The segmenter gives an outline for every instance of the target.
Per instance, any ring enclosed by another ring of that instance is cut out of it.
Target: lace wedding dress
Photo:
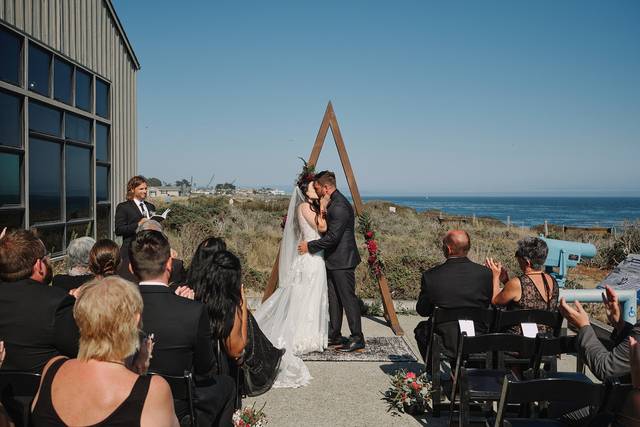
[[[312,378],[308,369],[298,355],[316,351],[322,351],[327,347],[328,333],[328,302],[325,264],[322,253],[298,255],[296,246],[300,240],[310,241],[320,238],[318,231],[301,215],[300,206],[305,201],[297,187],[290,203],[280,250],[279,275],[279,284],[277,290],[253,314],[261,329],[275,347],[287,349],[282,359],[274,387],[293,388],[307,385]]]

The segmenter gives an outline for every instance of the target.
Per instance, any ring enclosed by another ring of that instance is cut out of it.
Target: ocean
[[[364,196],[363,201],[382,200],[413,208],[419,211],[432,210],[440,211],[444,214],[493,217],[506,223],[509,216],[513,225],[520,226],[530,226],[543,224],[546,219],[550,224],[586,227],[612,227],[624,225],[625,222],[634,221],[640,218],[640,198],[624,197],[427,197]]]

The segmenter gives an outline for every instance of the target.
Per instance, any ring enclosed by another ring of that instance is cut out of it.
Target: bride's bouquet
[[[255,403],[250,407],[245,408],[236,410],[232,418],[233,423],[234,427],[261,427],[265,426],[268,422],[266,415],[263,410],[266,405],[266,401],[262,408],[258,410],[255,409]]]

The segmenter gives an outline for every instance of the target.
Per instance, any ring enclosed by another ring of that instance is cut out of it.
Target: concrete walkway
[[[422,425],[435,426],[447,425],[448,417],[418,420],[409,415],[393,416],[387,409],[387,404],[381,398],[389,383],[388,374],[400,368],[407,368],[415,371],[423,369],[423,365],[418,363],[368,362],[306,362],[314,379],[310,385],[297,389],[273,389],[260,397],[244,399],[243,405],[249,406],[255,402],[256,407],[260,407],[266,402],[265,412],[269,419],[269,426],[418,426]],[[383,318],[363,318],[363,330],[365,337],[382,336],[393,336],[393,332],[386,325]],[[413,335],[413,330],[421,318],[417,316],[399,316],[400,323],[405,332],[405,337],[419,360],[419,354]]]

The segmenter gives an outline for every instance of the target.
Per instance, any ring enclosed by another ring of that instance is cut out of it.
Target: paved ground
[[[387,405],[381,398],[381,392],[388,388],[388,373],[401,368],[423,369],[421,364],[382,362],[306,362],[314,379],[309,386],[297,389],[274,389],[263,395],[253,399],[246,399],[243,404],[250,405],[255,401],[257,406],[261,406],[266,402],[265,411],[269,418],[269,426],[394,426],[447,425],[444,419],[419,421],[408,415],[394,416],[387,412]],[[363,331],[366,336],[394,336],[381,318],[363,318]],[[421,319],[417,316],[399,316],[401,325],[405,331],[407,340],[417,356],[418,352],[412,330]]]
[[[273,389],[267,393],[256,398],[249,398],[244,401],[245,406],[254,403],[259,407],[266,403],[265,411],[269,418],[269,426],[371,426],[448,426],[448,415],[446,411],[441,418],[433,418],[429,414],[419,419],[407,415],[395,416],[388,412],[386,403],[381,400],[381,392],[388,388],[388,374],[400,368],[423,369],[423,365],[419,363],[363,362],[306,362],[314,378],[309,386],[297,389]],[[366,336],[393,336],[392,331],[386,325],[382,318],[363,318],[363,330]],[[405,337],[419,359],[417,347],[413,335],[413,330],[421,318],[417,316],[398,316],[405,333]],[[564,356],[559,362],[559,371],[575,370],[575,358]]]

